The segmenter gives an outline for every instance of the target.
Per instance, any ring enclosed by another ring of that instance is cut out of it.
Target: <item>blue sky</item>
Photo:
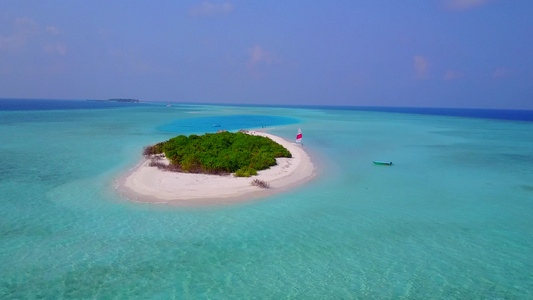
[[[147,1],[52,1],[0,1],[0,98],[106,99],[119,97],[155,101],[264,104],[452,107],[533,109],[533,1],[486,0],[326,1]]]

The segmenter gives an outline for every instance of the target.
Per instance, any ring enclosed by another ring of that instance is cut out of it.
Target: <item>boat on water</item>
[[[213,127],[221,127],[221,125],[219,124],[214,124]]]
[[[296,138],[295,143],[300,144],[302,144],[302,132],[300,128],[298,128],[298,130]]]
[[[379,165],[391,165],[394,164],[390,161],[373,161],[374,164]]]

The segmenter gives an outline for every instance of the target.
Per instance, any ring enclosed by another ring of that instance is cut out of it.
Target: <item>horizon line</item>
[[[198,102],[176,101],[150,100],[143,100],[138,98],[134,98],[139,100],[142,103],[171,103],[187,105],[211,105],[234,106],[250,106],[281,107],[287,107],[300,108],[304,107],[317,108],[323,107],[330,108],[392,108],[399,109],[403,108],[420,109],[455,109],[478,110],[497,110],[520,111],[533,111],[533,108],[494,108],[472,107],[454,107],[432,106],[397,106],[375,105],[358,105],[336,104],[285,104],[277,103],[273,104],[255,103],[211,102]],[[71,98],[30,98],[4,97],[0,97],[0,100],[49,100],[72,101],[81,101],[106,100],[111,99]]]

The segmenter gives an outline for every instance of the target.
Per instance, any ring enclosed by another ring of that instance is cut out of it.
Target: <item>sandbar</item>
[[[277,165],[265,170],[258,171],[258,175],[250,177],[236,177],[232,174],[228,175],[217,175],[199,174],[165,171],[149,165],[150,160],[145,159],[118,180],[116,188],[122,196],[134,202],[161,203],[190,206],[201,205],[219,205],[261,198],[288,190],[312,180],[316,174],[314,164],[302,145],[290,142],[278,136],[260,131],[248,131],[249,134],[267,137],[284,147],[291,152],[293,158],[276,158]],[[255,178],[269,183],[269,188],[263,188],[250,184]]]

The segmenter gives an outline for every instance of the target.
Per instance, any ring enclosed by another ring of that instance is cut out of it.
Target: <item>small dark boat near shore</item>
[[[379,165],[391,165],[394,164],[390,161],[373,161],[374,164]]]

